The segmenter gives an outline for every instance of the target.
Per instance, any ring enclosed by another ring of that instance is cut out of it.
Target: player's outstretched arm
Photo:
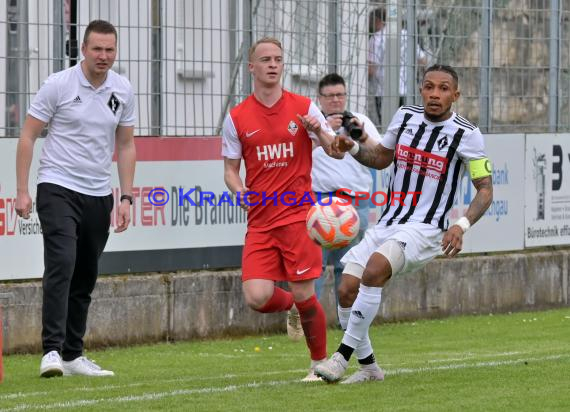
[[[327,131],[323,127],[323,122],[326,123],[324,117],[318,118],[309,114],[305,115],[296,114],[305,129],[310,133],[314,133],[318,137],[320,144],[328,155],[332,155],[332,146],[334,142],[334,136]]]
[[[476,223],[480,219],[491,204],[493,196],[492,176],[486,176],[481,178],[472,180],[477,192],[474,198],[470,204],[464,218],[462,218],[455,224],[449,227],[448,231],[444,235],[442,241],[442,250],[446,256],[453,257],[459,253],[462,249],[462,241],[464,232],[472,225]],[[463,225],[458,223],[463,219],[468,220]]]
[[[379,170],[385,169],[387,167],[392,163],[394,155],[394,150],[386,148],[381,144],[377,144],[372,147],[365,145],[360,145],[357,153],[352,156],[360,163],[366,166]]]

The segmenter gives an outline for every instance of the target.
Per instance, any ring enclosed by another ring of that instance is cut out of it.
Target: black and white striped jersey
[[[464,118],[454,113],[448,120],[435,124],[425,118],[423,106],[410,105],[399,108],[393,118],[381,143],[384,147],[394,150],[394,163],[388,167],[392,168],[386,207],[378,223],[388,225],[416,222],[430,224],[444,230],[448,228],[447,215],[453,205],[461,179],[469,161],[486,157],[483,137],[479,129]]]

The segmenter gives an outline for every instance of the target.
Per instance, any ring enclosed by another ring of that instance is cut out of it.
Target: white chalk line
[[[192,377],[161,380],[161,383],[187,383],[195,381],[203,381],[249,377],[253,375],[260,376],[266,376],[277,375],[285,373],[302,373],[307,371],[307,369],[290,369],[292,370],[280,371],[252,372],[246,372],[239,374],[227,374],[205,377],[196,376]],[[471,360],[510,356],[535,353],[529,352],[511,351],[513,352],[501,352],[485,354],[466,353],[464,357],[434,359],[428,360],[427,363],[462,362]],[[106,390],[139,387],[149,385],[154,385],[155,381],[144,381],[131,384],[109,385],[90,387],[77,387],[58,390],[60,393],[79,392],[96,392],[102,390]],[[42,396],[49,395],[50,391],[44,391],[40,392],[21,392],[10,394],[0,396],[0,400],[6,400],[27,397]],[[417,362],[399,362],[398,365],[417,364]],[[450,355],[454,355],[458,352],[438,352],[440,355],[446,353]],[[385,368],[392,363],[380,363],[385,370],[391,370]],[[72,378],[62,378],[65,379],[74,379]]]
[[[75,408],[85,406],[90,406],[109,402],[116,403],[149,401],[161,399],[166,397],[181,396],[196,394],[206,394],[235,391],[243,389],[265,387],[281,385],[299,382],[297,378],[296,380],[280,381],[273,381],[258,383],[251,383],[239,385],[230,385],[223,387],[215,387],[191,389],[183,389],[166,392],[150,393],[139,395],[133,395],[110,398],[86,399],[74,401],[60,402],[51,404],[39,405],[23,404],[11,409],[2,409],[1,412],[31,410],[44,410],[66,408]]]
[[[308,369],[292,369],[284,371],[246,372],[239,374],[227,374],[205,377],[198,376],[165,380],[161,380],[161,383],[186,383],[196,381],[204,381],[236,378],[256,376],[266,376],[277,375],[285,373],[304,373]],[[453,358],[430,359],[426,362],[431,363],[462,362],[469,360],[511,356],[534,353],[532,352],[523,352],[516,351],[512,352],[501,352],[485,354],[478,354],[470,352],[461,357]],[[148,385],[154,385],[156,381],[144,381],[130,384],[110,385],[87,387],[77,387],[64,389],[60,389],[58,393],[81,392],[94,392],[102,390],[107,390],[138,387]],[[4,395],[0,395],[0,400],[8,400],[27,397],[42,396],[50,395],[50,391],[43,391],[39,392],[20,392]],[[445,354],[456,355],[458,352],[437,352],[441,355]],[[417,362],[399,362],[398,365],[417,364]],[[385,368],[394,364],[386,363],[382,362],[381,365]],[[208,356],[216,357],[228,354],[208,354]],[[286,357],[301,357],[306,358],[306,355],[292,355]],[[242,358],[239,355],[235,358]],[[72,378],[62,378],[65,379],[74,379]],[[279,355],[276,357],[283,357]]]
[[[96,405],[103,403],[116,403],[137,402],[162,399],[168,397],[184,396],[195,394],[206,394],[228,392],[244,389],[301,383],[299,379],[287,380],[228,385],[221,387],[212,387],[189,389],[179,389],[165,392],[147,393],[107,398],[83,399],[72,401],[43,404],[34,404],[24,403],[12,408],[0,410],[4,412],[28,410],[46,410],[60,408],[73,408]],[[570,354],[558,354],[541,357],[534,357],[504,360],[470,363],[453,364],[427,367],[386,369],[384,373],[388,376],[465,369],[505,366],[529,362],[538,362],[558,360],[566,358],[570,358]],[[282,374],[306,371],[306,369],[299,370],[274,371],[270,374]],[[116,385],[115,389],[131,385]],[[104,387],[92,388],[100,392]],[[239,377],[233,374],[224,376]],[[261,372],[256,375],[265,375]],[[182,380],[173,380],[178,383]],[[167,381],[159,381],[163,383]]]
[[[512,360],[480,362],[472,363],[467,363],[444,365],[427,367],[411,368],[398,368],[385,371],[385,375],[396,375],[416,373],[430,372],[461,369],[480,368],[488,367],[505,366],[529,362],[535,362],[559,360],[565,358],[570,358],[570,354],[560,354],[556,355],[552,355],[543,357],[537,357],[521,358]]]

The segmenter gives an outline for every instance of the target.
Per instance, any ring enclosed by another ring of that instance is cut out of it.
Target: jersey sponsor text
[[[294,145],[292,141],[288,143],[283,143],[270,145],[256,146],[258,160],[261,161],[262,160],[266,161],[270,160],[286,158],[290,157],[294,157]]]
[[[422,150],[412,148],[404,145],[397,144],[396,158],[398,161],[411,162],[415,166],[429,170],[442,174],[446,172],[447,168],[448,159]]]

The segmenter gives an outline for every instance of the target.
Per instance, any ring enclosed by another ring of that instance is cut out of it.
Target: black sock
[[[351,347],[342,343],[341,343],[337,351],[338,352],[343,356],[346,361],[349,361],[350,358],[354,350],[355,349]]]
[[[367,357],[363,359],[360,359],[358,360],[359,364],[364,365],[370,365],[375,363],[375,357],[373,353]]]

